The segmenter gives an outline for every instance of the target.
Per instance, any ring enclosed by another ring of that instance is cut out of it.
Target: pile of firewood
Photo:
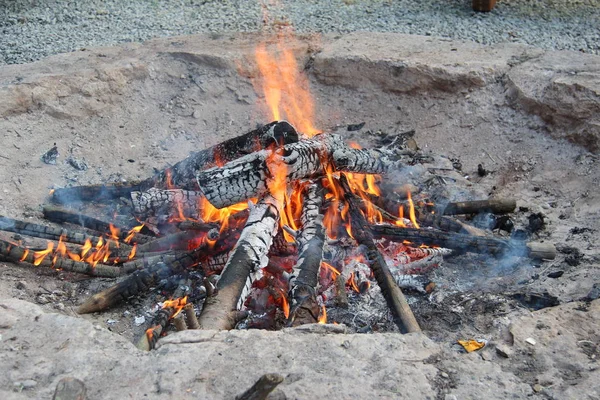
[[[12,238],[0,240],[0,257],[11,262],[38,265],[95,276],[121,278],[115,285],[87,299],[77,310],[81,313],[99,312],[148,292],[163,279],[177,279],[172,301],[166,302],[141,341],[141,348],[150,348],[171,319],[180,327],[211,329],[231,329],[244,320],[244,326],[270,328],[316,322],[320,319],[329,292],[343,298],[347,286],[356,282],[346,279],[344,256],[359,249],[401,330],[405,332],[420,331],[419,325],[400,288],[409,277],[392,265],[385,249],[395,242],[404,249],[405,263],[436,264],[444,256],[454,252],[469,252],[539,258],[554,258],[555,250],[551,245],[500,238],[452,217],[457,214],[476,214],[483,211],[501,214],[513,212],[516,202],[509,200],[488,200],[445,204],[443,210],[427,201],[415,201],[406,192],[360,195],[364,190],[349,178],[354,174],[380,175],[382,180],[419,159],[419,151],[405,147],[401,138],[377,149],[357,149],[346,144],[340,135],[325,133],[303,139],[289,123],[281,121],[271,123],[238,137],[201,151],[141,182],[72,187],[55,190],[44,209],[44,218],[62,226],[49,226],[0,217],[0,230],[16,234]],[[201,312],[197,321],[193,305],[185,302],[194,282],[200,282],[205,297],[198,306]],[[22,243],[27,236],[48,240],[47,248],[33,249]],[[208,208],[217,213],[227,210],[218,220],[205,220]],[[368,218],[368,208],[375,208],[381,217],[377,224]],[[328,214],[343,222],[332,228],[324,223]],[[301,200],[293,211],[289,212],[292,195]],[[404,219],[398,211],[404,209],[411,218]],[[83,213],[76,208],[86,206],[92,211]],[[105,222],[103,215],[112,215],[111,222]]]

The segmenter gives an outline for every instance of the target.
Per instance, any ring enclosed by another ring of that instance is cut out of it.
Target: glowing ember
[[[321,262],[321,266],[325,267],[328,271],[331,271],[332,277],[332,279],[338,278],[336,277],[340,275],[340,272],[335,268],[331,265],[323,261]]]

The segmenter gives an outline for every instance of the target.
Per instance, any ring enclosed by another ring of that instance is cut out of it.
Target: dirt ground
[[[600,94],[600,58],[568,52],[547,52],[523,46],[490,47],[439,39],[387,34],[355,34],[339,37],[305,37],[289,43],[309,76],[316,107],[317,126],[326,129],[365,121],[365,128],[346,137],[368,145],[379,131],[394,133],[415,129],[417,145],[446,163],[456,184],[444,188],[452,200],[516,197],[515,226],[526,229],[531,214],[543,213],[545,226],[530,239],[556,244],[558,257],[551,261],[465,256],[450,258],[431,277],[439,287],[429,296],[411,296],[415,313],[427,337],[409,335],[409,348],[423,338],[428,343],[422,356],[429,361],[406,376],[391,376],[399,385],[411,376],[419,377],[412,386],[426,398],[481,398],[478,386],[491,398],[600,398],[596,368],[599,343],[596,300],[600,295],[600,203],[598,158]],[[246,132],[267,121],[251,79],[257,73],[252,50],[261,37],[212,35],[172,38],[54,56],[37,63],[0,67],[0,215],[42,222],[40,209],[52,188],[144,178],[194,151]],[[111,398],[95,379],[74,360],[72,371],[54,374],[31,370],[5,338],[30,335],[32,343],[43,333],[20,332],[24,329],[39,329],[50,337],[56,333],[26,324],[31,315],[63,314],[78,319],[77,326],[108,330],[124,337],[115,341],[121,347],[141,335],[146,325],[134,323],[142,315],[148,320],[159,293],[103,313],[80,316],[73,310],[89,295],[115,282],[109,279],[98,279],[0,261],[0,292],[7,316],[0,325],[2,351],[11,354],[8,372],[0,381],[4,395],[20,398],[48,398],[60,377],[80,374],[94,398]],[[333,390],[334,377],[322,379],[309,391],[309,380],[283,387],[278,397],[307,398],[322,393],[334,398],[365,398],[370,392],[345,393]],[[200,379],[194,381],[208,398],[230,398],[246,387],[215,388]],[[474,337],[487,339],[490,346],[479,353],[463,354],[455,340]],[[153,399],[180,393],[180,388],[167,393],[153,387],[128,394],[136,399],[150,393]],[[56,165],[45,164],[39,157],[56,144],[59,154]],[[119,356],[118,346],[102,342],[107,360]],[[289,354],[301,354],[305,338],[287,345]],[[65,161],[71,155],[89,166],[81,172]],[[477,372],[466,368],[483,368],[494,379],[475,379]],[[22,311],[15,311],[16,299],[37,304]],[[127,349],[124,363],[134,368],[135,350]],[[377,339],[375,354],[391,343],[385,336]],[[391,398],[406,392],[381,392],[381,381],[374,394]],[[50,348],[26,356],[53,359]],[[30,388],[20,384],[28,378],[39,383]],[[451,159],[460,160],[462,171],[454,170]],[[478,163],[490,173],[479,177]],[[535,346],[524,340],[537,337]],[[390,179],[414,179],[409,175]],[[294,370],[280,365],[284,373]]]

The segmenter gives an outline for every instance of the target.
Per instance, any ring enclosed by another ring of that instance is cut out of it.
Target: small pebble
[[[145,317],[143,316],[139,316],[141,317],[135,317],[134,322],[135,325],[138,326],[139,326],[145,323]]]
[[[536,340],[532,338],[528,338],[524,341],[527,343],[533,346],[536,345]]]

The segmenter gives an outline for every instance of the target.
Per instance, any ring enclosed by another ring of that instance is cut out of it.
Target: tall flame
[[[285,43],[292,40],[292,35],[286,32],[279,34],[275,52],[270,53],[265,43],[258,45],[255,51],[255,57],[260,74],[261,82],[255,82],[255,87],[263,93],[270,118],[277,120],[286,119],[301,132],[310,138],[320,132],[314,126],[314,104],[309,89],[309,84],[306,76],[300,73],[296,60],[292,51],[285,47]]]

